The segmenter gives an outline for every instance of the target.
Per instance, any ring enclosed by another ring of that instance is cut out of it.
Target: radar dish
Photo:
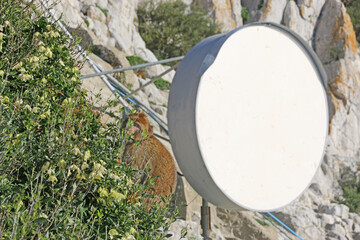
[[[310,184],[322,160],[328,132],[328,107],[324,86],[326,75],[320,62],[314,52],[298,35],[279,25],[268,23],[257,23],[244,26],[227,34],[214,36],[204,40],[191,49],[180,64],[173,81],[170,92],[168,111],[169,134],[175,156],[182,171],[193,188],[211,203],[228,208],[242,208],[258,211],[271,211],[285,206],[293,201],[303,193]]]

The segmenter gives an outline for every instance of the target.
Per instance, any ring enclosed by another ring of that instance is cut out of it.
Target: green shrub
[[[141,58],[137,56],[126,56],[127,60],[128,60],[130,65],[133,66],[143,64],[148,62],[145,61]]]
[[[161,90],[169,90],[171,85],[171,83],[167,81],[162,78],[160,78],[154,82],[155,86]]]
[[[188,11],[188,7],[181,0],[177,0],[173,2],[161,2],[156,5],[153,1],[148,0],[137,9],[139,31],[146,44],[147,48],[154,52],[158,59],[165,59],[184,55],[196,44],[207,37],[218,33],[218,28],[212,19],[208,17],[203,9],[192,4],[190,11]]]
[[[94,110],[86,100],[86,92],[80,88],[79,71],[71,54],[75,47],[44,17],[34,17],[32,9],[19,0],[0,0],[0,171],[0,239],[164,239],[170,223],[174,221],[175,213],[169,218],[164,217],[171,211],[166,198],[162,204],[154,203],[148,209],[144,203],[144,198],[151,198],[147,191],[153,181],[141,185],[134,176],[136,171],[122,161],[122,153],[128,137],[122,128],[120,119],[116,116],[114,122],[104,125],[100,121],[102,113]]]
[[[243,19],[244,22],[248,21],[250,18],[250,14],[247,9],[248,8],[242,7],[241,11],[241,15]]]
[[[357,182],[355,176],[351,176],[349,172],[347,175],[348,175],[347,179],[343,180],[340,184],[342,188],[343,192],[343,197],[342,199],[338,199],[338,202],[344,204],[348,206],[351,212],[360,213],[360,182]]]

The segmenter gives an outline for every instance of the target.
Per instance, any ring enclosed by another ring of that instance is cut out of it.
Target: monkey
[[[150,177],[154,179],[154,184],[152,194],[165,197],[175,192],[177,173],[174,159],[168,151],[157,138],[153,136],[153,128],[150,124],[147,116],[143,113],[136,113],[126,117],[124,124],[127,124],[129,117],[133,122],[133,126],[126,130],[132,133],[131,141],[128,142],[125,147],[124,154],[126,161],[131,163],[133,167],[141,172],[145,170],[148,166],[150,169],[149,173]]]

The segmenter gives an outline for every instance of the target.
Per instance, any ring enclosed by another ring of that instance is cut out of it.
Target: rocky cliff
[[[317,53],[325,68],[328,76],[327,91],[330,108],[330,122],[329,139],[323,163],[310,187],[300,199],[275,214],[305,239],[360,239],[360,217],[354,213],[350,213],[348,207],[334,202],[342,193],[339,182],[346,174],[356,174],[360,158],[360,87],[360,61],[356,39],[350,18],[340,0],[240,0],[183,0],[187,4],[200,3],[221,27],[224,33],[242,25],[243,21],[241,14],[243,7],[251,14],[247,22],[265,21],[283,24],[299,34]],[[137,30],[136,23],[136,8],[141,0],[60,0],[54,9],[77,35],[84,38],[83,45],[93,45],[95,49],[90,57],[105,69],[129,65],[125,56],[138,56],[147,61],[155,61],[156,57],[146,46]],[[232,211],[211,206],[211,235],[213,239],[289,239],[259,214],[245,211]],[[183,178],[179,178],[177,192],[179,205],[186,221],[179,220],[172,228],[174,239],[179,239],[181,229],[188,229],[188,237],[200,238],[200,226],[199,228],[201,198]],[[138,97],[146,104],[165,117],[168,92],[159,90],[153,85],[138,93]],[[104,100],[113,96],[99,77],[84,80],[83,87],[89,90],[90,96],[101,91],[104,101],[96,104],[105,104]],[[134,89],[147,81],[143,75],[139,76],[130,71],[120,79],[128,86]],[[145,76],[150,77],[162,72],[167,67],[157,66],[149,68]],[[86,63],[81,74],[93,73],[91,69]],[[164,78],[170,81],[174,73],[170,73]],[[181,206],[186,203],[187,207]]]

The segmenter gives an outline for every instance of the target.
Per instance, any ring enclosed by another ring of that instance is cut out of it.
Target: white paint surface
[[[226,196],[241,207],[261,211],[276,209],[284,206],[297,198],[310,183],[321,161],[327,132],[327,106],[325,94],[314,66],[303,50],[291,38],[277,30],[263,26],[254,26],[241,29],[230,36],[222,46],[214,62],[201,77],[197,95],[195,119],[197,136],[202,158],[211,177]]]

